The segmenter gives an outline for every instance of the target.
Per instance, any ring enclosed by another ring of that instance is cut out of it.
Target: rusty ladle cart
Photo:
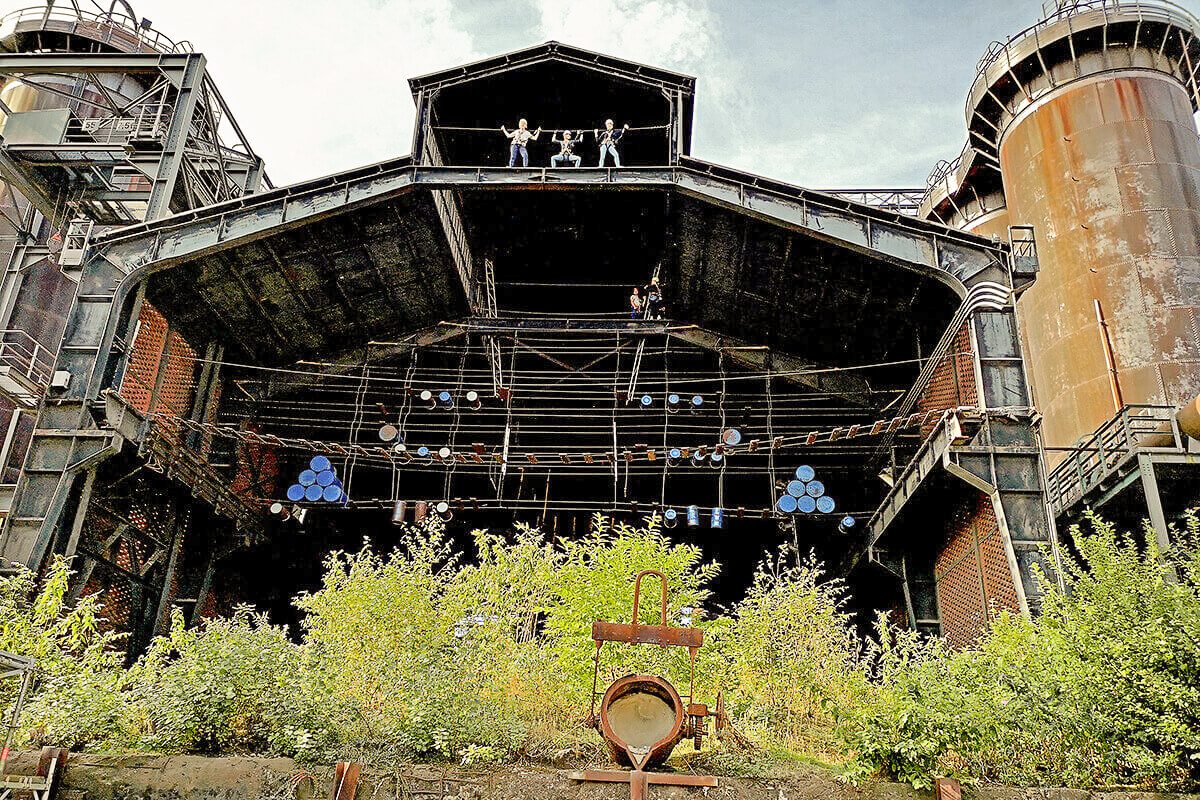
[[[699,749],[708,731],[708,717],[713,717],[715,731],[719,737],[729,726],[720,695],[715,710],[694,701],[696,655],[703,642],[703,630],[692,627],[674,627],[667,624],[667,578],[657,570],[644,570],[637,575],[634,587],[632,621],[628,623],[593,622],[592,636],[596,646],[591,706],[587,724],[598,729],[615,760],[630,770],[589,770],[573,772],[570,777],[581,781],[630,783],[632,800],[644,800],[650,784],[695,787],[717,787],[718,779],[712,776],[650,772],[650,768],[661,765],[680,741],[691,737],[695,749]],[[606,689],[597,706],[600,653],[606,642],[688,648],[690,656],[690,682],[686,703],[669,681],[658,675],[636,674],[620,677]],[[661,586],[660,625],[647,625],[639,623],[639,609],[642,580],[648,576],[659,578]]]

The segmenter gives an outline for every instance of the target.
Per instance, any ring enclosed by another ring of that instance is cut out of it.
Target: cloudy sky
[[[693,155],[817,188],[921,185],[935,161],[956,156],[966,138],[962,104],[978,60],[990,42],[1020,30],[1040,17],[1040,0],[474,0],[132,0],[135,10],[172,38],[187,39],[209,58],[209,67],[276,184],[288,183],[408,153],[414,114],[406,78],[551,39],[691,74],[698,78]],[[1182,0],[1195,11],[1200,0]]]

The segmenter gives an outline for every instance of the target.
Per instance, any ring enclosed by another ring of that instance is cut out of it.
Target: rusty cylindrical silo
[[[1158,0],[1120,3],[1097,0],[1062,4],[1059,11],[1003,45],[995,45],[983,59],[967,103],[970,144],[979,159],[998,164],[1011,223],[1035,226],[1041,273],[1018,303],[1029,351],[1029,370],[1047,446],[1069,446],[1096,429],[1126,404],[1182,404],[1200,392],[1200,148],[1193,116],[1200,98],[1195,80],[1200,59],[1200,22],[1176,5]]]

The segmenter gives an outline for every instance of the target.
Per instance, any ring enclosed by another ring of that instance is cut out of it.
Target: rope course
[[[161,413],[152,413],[147,418],[152,425],[160,425],[172,432],[192,431],[247,443],[322,453],[332,453],[338,456],[409,463],[418,462],[468,465],[473,464],[527,462],[537,464],[540,458],[558,457],[563,465],[602,463],[610,469],[618,462],[654,462],[668,457],[659,449],[624,450],[614,456],[611,451],[566,453],[554,448],[526,451],[506,457],[499,452],[481,452],[477,449],[450,449],[449,454],[430,451],[428,456],[419,456],[407,450],[399,451],[394,447],[368,446],[351,442],[326,441],[295,437],[289,438]],[[856,424],[797,435],[780,435],[765,441],[752,439],[742,444],[730,445],[718,442],[679,448],[685,459],[695,453],[705,454],[711,452],[727,456],[749,453],[790,450],[850,439],[870,437],[928,425],[951,413],[968,414],[976,411],[975,407],[962,406],[914,413],[910,415],[877,420],[869,424]]]

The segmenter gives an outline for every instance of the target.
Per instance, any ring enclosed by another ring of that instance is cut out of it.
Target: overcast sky
[[[551,39],[691,74],[698,78],[693,155],[815,188],[921,186],[936,160],[956,156],[965,141],[964,100],[977,62],[989,44],[1028,26],[1040,16],[1041,0],[503,0],[131,0],[135,10],[172,38],[188,40],[208,57],[210,69],[277,186],[408,153],[414,114],[406,78]],[[1200,0],[1181,0],[1184,6],[1200,11]],[[5,0],[8,7],[30,4]]]

